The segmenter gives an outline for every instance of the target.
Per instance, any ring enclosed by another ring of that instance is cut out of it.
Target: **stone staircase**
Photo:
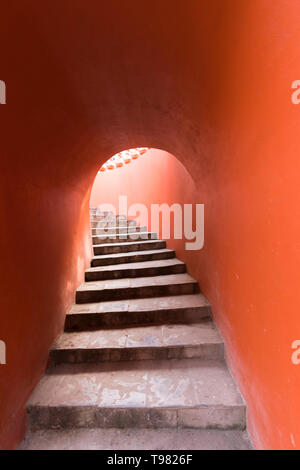
[[[85,274],[85,282],[77,289],[76,302],[66,316],[65,331],[50,350],[50,366],[27,404],[29,431],[20,448],[27,449],[250,449],[246,432],[246,407],[225,363],[223,342],[211,318],[209,303],[199,291],[198,282],[187,273],[185,264],[176,258],[173,250],[167,249],[165,241],[157,240],[157,235],[123,216],[91,209],[91,220],[94,254],[90,267]]]

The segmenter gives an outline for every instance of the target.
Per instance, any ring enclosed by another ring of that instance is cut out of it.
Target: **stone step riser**
[[[248,434],[243,430],[183,429],[185,428],[163,429],[145,429],[138,428],[129,430],[112,428],[110,429],[99,428],[95,429],[78,429],[50,430],[40,430],[30,433],[17,450],[55,450],[59,449],[72,450],[103,450],[115,452],[119,450],[126,450],[131,451],[136,449],[148,451],[150,450],[165,449],[178,451],[179,449],[189,451],[194,450],[198,451],[217,450],[253,450]]]
[[[126,278],[149,277],[161,275],[178,274],[186,272],[186,264],[176,264],[172,266],[148,267],[149,268],[132,269],[120,269],[110,270],[102,272],[93,272],[87,271],[85,274],[85,281],[109,280],[116,279]]]
[[[108,213],[104,213],[98,212],[100,213],[94,212],[92,213],[90,213],[90,218],[95,218],[93,217],[100,218],[110,218],[119,219],[123,219],[127,220],[127,216],[124,214],[116,215],[116,214],[112,212]]]
[[[97,235],[92,237],[93,246],[94,245],[103,244],[108,243],[108,244],[112,243],[116,243],[116,244],[136,241],[157,240],[157,235],[158,234],[149,232],[150,233],[141,233],[141,234],[137,232],[138,233],[134,233],[127,235],[121,234],[117,234],[97,236]]]
[[[156,242],[148,242],[150,243],[143,242],[145,243],[134,242],[131,244],[125,245],[127,244],[117,244],[114,246],[99,246],[95,245],[93,248],[95,256],[100,255],[111,254],[124,253],[134,251],[141,251],[161,249],[166,249],[166,241],[158,241]]]
[[[96,290],[76,291],[76,303],[82,303],[97,302],[115,300],[121,300],[148,297],[161,297],[171,295],[187,295],[197,293],[199,293],[199,288],[197,282],[190,282],[190,283],[150,286],[130,287],[115,289]]]
[[[124,216],[125,217],[117,216],[102,216],[94,215],[90,217],[91,222],[96,222],[109,221],[107,222],[116,221],[128,221],[128,219]]]
[[[175,407],[155,409],[140,407],[113,408],[109,407],[104,408],[93,405],[89,406],[28,406],[28,413],[30,430],[47,429],[70,428],[172,428],[223,429],[245,429],[246,417],[246,413],[245,406],[241,405],[223,407],[211,405],[185,409],[179,407]]]
[[[201,358],[202,359],[224,359],[224,348],[223,344],[217,343],[216,344],[208,343],[207,344],[191,345],[168,347],[142,347],[120,348],[82,349],[67,349],[51,350],[50,355],[52,365],[66,363],[72,364],[77,363],[89,363],[110,362],[156,360],[181,359]]]
[[[129,256],[125,254],[122,256],[114,258],[92,259],[91,264],[92,267],[114,265],[122,264],[127,263],[133,263],[138,262],[160,260],[171,259],[175,257],[175,251],[164,252],[160,253],[159,251],[156,253],[151,253],[147,254],[145,253],[138,255],[133,256]]]
[[[102,216],[106,216],[113,215],[115,216],[115,213],[112,211],[102,211],[97,208],[93,208],[91,209],[90,210],[90,214],[92,215],[94,214]]]
[[[100,235],[120,234],[126,234],[143,232],[147,232],[147,227],[145,226],[136,226],[132,227],[128,226],[130,227],[124,227],[100,228],[96,228],[92,229],[92,236],[96,235]]]
[[[65,331],[85,331],[104,328],[117,328],[135,326],[144,326],[170,324],[190,324],[198,322],[201,318],[207,318],[211,316],[211,310],[209,306],[191,308],[163,310],[158,311],[128,311],[100,313],[69,314],[66,316],[65,327]]]
[[[117,222],[130,222],[129,219],[127,219],[122,217],[108,216],[110,217],[104,216],[99,216],[95,215],[95,216],[90,217],[91,222]]]
[[[128,226],[136,227],[134,226],[136,225],[129,225],[128,222],[124,221],[105,220],[101,221],[96,221],[92,220],[91,223],[91,227],[94,228],[98,228],[102,229],[106,228],[110,228],[114,226],[118,227],[125,228]]]
[[[112,212],[103,212],[95,210],[91,211],[90,212],[90,217],[96,217],[94,216],[101,217],[115,217],[115,214]]]
[[[102,228],[109,227],[107,228],[118,227],[134,227],[137,225],[135,221],[123,221],[119,220],[121,221],[117,221],[117,223],[114,221],[107,221],[109,222],[101,221],[91,221],[91,228]]]
[[[101,224],[100,225],[100,226],[108,224],[109,225],[113,224],[116,226],[121,225],[119,224],[125,225],[130,224],[130,222],[126,220],[120,219],[110,219],[105,218],[101,219],[91,219],[91,223]],[[134,225],[133,223],[132,225]]]

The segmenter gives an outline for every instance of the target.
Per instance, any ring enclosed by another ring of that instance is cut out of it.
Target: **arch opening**
[[[120,215],[124,215],[130,220],[136,220],[139,226],[148,228],[153,234],[157,234],[160,238],[168,241],[172,247],[178,250],[183,256],[186,251],[202,250],[204,242],[204,205],[200,203],[194,181],[184,165],[173,155],[163,150],[143,147],[120,152],[106,161],[97,174],[91,191],[90,204],[90,209]]]

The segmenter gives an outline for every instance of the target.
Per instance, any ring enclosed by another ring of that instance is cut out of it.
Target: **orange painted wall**
[[[24,168],[23,173],[24,178],[13,175],[11,187],[1,182],[1,189],[5,188],[5,193],[1,197],[1,268],[0,272],[1,292],[0,338],[5,341],[7,349],[6,365],[0,366],[0,448],[10,448],[22,438],[25,428],[25,405],[29,395],[47,366],[48,351],[54,340],[63,329],[65,315],[69,307],[74,301],[74,290],[83,280],[83,274],[91,255],[88,233],[89,222],[88,211],[89,194],[81,190],[65,192],[59,185],[47,186],[47,178],[34,185]]]
[[[24,427],[24,404],[47,362],[48,348],[62,327],[65,311],[72,302],[89,256],[88,204],[91,187],[100,164],[119,150],[141,146],[164,149],[176,156],[190,172],[196,182],[200,201],[206,204],[206,243],[192,267],[213,307],[214,316],[225,338],[231,369],[248,403],[250,432],[257,448],[300,448],[299,366],[291,364],[291,341],[300,338],[299,323],[299,197],[298,182],[300,145],[299,138],[300,106],[291,104],[291,82],[300,78],[300,12],[298,0],[189,0],[154,0],[145,3],[137,0],[102,2],[97,0],[49,1],[24,0],[2,4],[0,38],[1,78],[7,84],[7,104],[0,106],[1,197],[0,228],[0,338],[7,343],[7,366],[0,366],[0,448],[16,446]]]

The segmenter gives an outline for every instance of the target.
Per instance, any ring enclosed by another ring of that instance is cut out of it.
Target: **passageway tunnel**
[[[198,201],[205,204],[205,246],[195,257],[194,271],[201,288],[211,303],[215,319],[225,339],[230,367],[248,405],[249,430],[257,448],[300,448],[300,428],[299,379],[290,358],[290,346],[299,330],[299,309],[296,241],[299,234],[299,193],[298,189],[299,149],[298,129],[300,108],[290,103],[290,84],[300,75],[300,11],[298,1],[240,0],[171,0],[143,2],[135,0],[94,1],[26,1],[2,5],[0,38],[1,78],[6,84],[7,104],[0,107],[1,155],[1,302],[0,339],[6,342],[7,365],[0,365],[0,448],[15,447],[24,433],[26,401],[46,366],[49,348],[62,329],[66,312],[73,301],[75,290],[81,281],[91,253],[88,210],[91,189],[98,167],[121,149],[144,146],[166,150],[177,157],[197,181]]]

